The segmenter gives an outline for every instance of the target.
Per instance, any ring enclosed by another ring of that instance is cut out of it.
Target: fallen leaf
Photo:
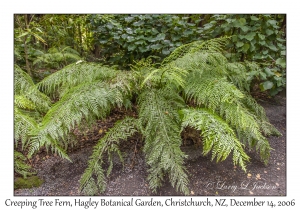
[[[252,174],[248,173],[247,176],[247,178],[251,178]]]
[[[277,168],[277,170],[280,170],[280,168]]]
[[[280,165],[280,163],[277,163],[277,165]]]
[[[191,195],[194,195],[194,193],[195,192],[191,191]]]
[[[261,179],[260,174],[257,174],[256,177],[257,179]]]
[[[253,192],[251,191],[248,192],[252,195],[253,195]]]
[[[101,134],[103,133],[103,130],[101,128],[98,133]]]
[[[218,195],[218,191],[216,191],[216,195]]]
[[[280,184],[276,183],[275,182],[276,186],[280,186],[278,185]]]
[[[264,171],[264,173],[267,173],[267,171]]]

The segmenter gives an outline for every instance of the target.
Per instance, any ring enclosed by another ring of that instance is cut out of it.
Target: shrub
[[[125,107],[129,109],[137,106],[137,118],[125,116],[123,120],[117,122],[95,146],[87,167],[80,181],[81,190],[86,194],[90,195],[105,192],[105,176],[111,173],[113,165],[113,154],[117,153],[122,161],[122,154],[119,147],[120,143],[137,132],[143,135],[144,141],[143,150],[149,170],[148,180],[150,188],[154,191],[161,186],[167,176],[173,187],[185,194],[189,194],[188,185],[188,173],[184,165],[186,155],[179,149],[182,143],[181,132],[186,127],[194,128],[199,131],[203,141],[203,155],[211,155],[211,160],[222,161],[232,154],[233,164],[239,166],[246,171],[246,165],[250,158],[245,151],[245,147],[254,148],[259,154],[263,162],[267,165],[270,154],[270,144],[265,136],[279,133],[269,122],[263,109],[249,94],[250,85],[247,72],[260,68],[257,64],[249,62],[242,62],[230,63],[223,54],[223,50],[228,38],[219,38],[206,41],[197,41],[181,46],[176,49],[158,65],[152,63],[151,58],[141,60],[133,66],[131,71],[119,71],[99,64],[82,62],[70,65],[47,77],[37,85],[40,91],[57,100],[46,113],[41,122],[30,130],[30,156],[42,146],[48,145],[63,157],[68,158],[62,148],[68,144],[68,135],[78,125],[91,123],[98,119],[105,119],[114,107]],[[105,158],[107,154],[109,166],[106,175],[103,166]]]

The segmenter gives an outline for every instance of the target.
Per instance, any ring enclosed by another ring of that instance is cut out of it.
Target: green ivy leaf
[[[267,47],[270,47],[268,48],[274,51],[275,51],[279,50],[275,47],[277,46],[271,45]]]
[[[145,21],[141,20],[137,22],[134,22],[133,25],[135,26],[140,26],[144,24],[144,22]]]
[[[265,45],[267,43],[264,41],[259,41],[260,46],[261,45]]]
[[[274,74],[271,70],[272,69],[266,68],[265,67],[265,72],[268,77],[275,75]]]
[[[125,29],[128,34],[133,34],[133,32],[131,28],[127,28]]]
[[[151,49],[158,50],[156,49],[161,49],[163,45],[159,44],[154,44],[156,45],[152,45],[151,48]]]
[[[151,31],[153,35],[155,35],[159,33],[157,29],[153,28],[152,27]]]
[[[265,40],[265,35],[261,34],[258,34],[258,35],[261,40]]]
[[[247,32],[249,29],[249,27],[247,26],[242,26],[241,28],[243,32]]]
[[[250,41],[255,37],[256,33],[254,32],[250,32],[252,33],[248,33],[245,37],[245,40],[246,38],[249,42]]]
[[[256,21],[260,19],[254,16],[249,17],[252,19],[250,20]]]
[[[134,43],[137,45],[145,44],[144,43],[144,41],[142,40],[140,40]]]
[[[286,67],[286,61],[284,59],[280,58],[279,57],[276,61],[276,64],[279,65],[284,68]]]
[[[241,26],[245,25],[246,23],[246,19],[244,18],[240,18],[239,21]]]
[[[243,48],[242,48],[245,53],[247,52],[250,47],[251,46],[247,43],[246,42],[243,46]]]
[[[262,72],[259,73],[261,79],[264,80],[266,80],[266,75],[267,77],[266,73]]]
[[[162,52],[162,54],[166,55],[170,54],[170,51],[167,49],[163,49]]]
[[[269,36],[275,32],[269,29],[267,29],[266,32],[267,35]]]
[[[189,35],[194,33],[193,32],[192,30],[187,30],[186,31],[185,30],[183,34],[185,35]]]
[[[275,20],[269,20],[267,21],[270,25],[275,26],[277,25],[277,21]]]
[[[237,47],[241,47],[245,44],[242,42],[237,42],[236,45]]]
[[[148,51],[150,49],[146,46],[142,46],[138,47],[139,51],[143,53],[144,52]]]
[[[267,50],[265,50],[261,52],[265,55],[268,54],[269,51]]]
[[[261,84],[262,91],[268,90],[272,88],[274,86],[273,82],[269,81],[266,81]]]
[[[133,51],[136,47],[136,45],[129,45],[127,49],[129,50],[127,51]]]
[[[180,35],[173,35],[172,33],[171,37],[173,41],[176,41],[180,39],[181,38]]]
[[[285,42],[285,40],[278,37],[277,39],[276,37],[277,41],[281,42]]]
[[[134,17],[126,17],[125,20],[127,22],[132,22],[134,19]]]
[[[166,35],[163,33],[161,33],[157,35],[156,40],[164,40]]]
[[[177,32],[181,30],[180,28],[176,26],[176,28],[175,26],[173,30]]]

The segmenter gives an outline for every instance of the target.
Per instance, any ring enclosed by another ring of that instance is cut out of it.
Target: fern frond
[[[262,134],[260,130],[260,126],[255,115],[254,115],[249,111],[240,103],[234,104],[226,102],[220,106],[220,110],[219,114],[236,130],[239,140],[240,138],[243,142],[247,143],[250,148],[256,147],[256,150],[259,151],[262,160],[267,164],[270,154],[270,150],[271,148],[268,141]]]
[[[236,86],[241,90],[243,90],[249,92],[250,90],[250,80],[248,79],[247,68],[246,64],[244,63],[239,63],[235,62],[237,63],[228,63],[224,65],[225,68],[227,72],[227,78]],[[254,65],[249,63],[248,63],[250,65]]]
[[[242,100],[242,102],[248,109],[252,113],[257,117],[257,121],[259,124],[262,131],[266,136],[273,135],[279,136],[282,135],[269,121],[266,115],[264,108],[257,103],[255,99],[253,99],[250,95],[245,93],[245,97]]]
[[[81,58],[78,52],[75,50],[69,47],[66,47],[61,50],[60,50],[56,48],[52,48],[48,50],[48,53],[43,53],[43,54],[39,56],[33,61],[33,65],[42,64],[59,65],[59,64],[64,62],[64,63],[68,61],[69,62],[75,62],[81,59]]]
[[[116,71],[106,67],[99,65],[101,64],[91,63],[82,62],[77,64],[75,63],[71,64],[56,72],[50,75],[37,84],[40,90],[44,91],[48,95],[52,95],[65,89],[70,89],[80,84],[100,80],[106,80],[112,78],[116,75]]]
[[[225,78],[221,78],[203,75],[200,75],[199,73],[195,73],[188,76],[187,84],[184,88],[184,93],[187,100],[194,100],[198,106],[204,105],[206,107],[214,111],[215,112],[220,107],[222,103],[227,102],[232,102],[240,99],[244,97],[243,93],[237,89],[234,85],[228,82]]]
[[[19,94],[23,92],[25,92],[30,89],[35,85],[34,84],[30,76],[18,66],[16,65],[14,65],[14,92],[15,94]]]
[[[30,132],[38,127],[38,125],[36,121],[32,118],[22,112],[19,108],[15,107],[14,110],[14,136],[15,142],[17,145],[19,140],[21,140],[22,144],[23,149],[24,147],[28,141]]]
[[[145,137],[145,142],[144,151],[146,155],[147,163],[150,166],[148,178],[150,188],[154,191],[161,186],[165,173],[167,173],[172,186],[179,190],[185,194],[189,193],[187,185],[188,183],[188,179],[185,167],[183,166],[185,155],[180,149],[181,142],[179,116],[177,112],[178,109],[183,107],[183,104],[178,103],[179,101],[183,101],[178,94],[170,89],[167,91],[164,89],[157,90],[152,89],[146,90],[140,95],[138,100],[139,108],[139,121],[140,127],[144,129],[142,132]]]
[[[192,54],[196,52],[202,51],[203,52],[222,52],[226,43],[228,42],[229,38],[230,37],[222,37],[220,38],[213,39],[206,41],[197,41],[187,44],[181,46],[175,49],[168,57],[163,60],[162,64],[164,65],[178,59],[179,58],[188,54]]]
[[[203,154],[206,155],[212,150],[212,161],[215,157],[217,162],[225,160],[232,151],[233,155],[233,161],[234,165],[240,165],[243,170],[246,171],[246,162],[249,161],[249,157],[247,155],[244,151],[243,146],[237,138],[234,132],[231,128],[222,118],[211,112],[207,109],[204,108],[200,109],[185,109],[181,110],[182,118],[182,126],[185,127],[189,126],[198,130],[201,131],[201,135],[203,138]]]
[[[160,86],[163,84],[173,85],[177,87],[177,88],[182,87],[185,85],[185,78],[188,73],[185,69],[183,69],[170,65],[168,65],[160,69],[155,69],[148,74],[145,78],[141,86],[143,87],[146,82],[151,81],[154,85],[155,86]]]
[[[97,118],[102,118],[106,116],[114,105],[121,103],[123,99],[121,94],[118,90],[110,88],[110,87],[107,83],[96,81],[98,82],[86,83],[82,84],[73,88],[58,101],[49,111],[45,116],[41,124],[40,128],[35,131],[34,134],[39,140],[41,142],[49,142],[49,138],[52,139],[62,139],[67,136],[71,129],[72,129],[84,119],[89,122],[89,121],[93,121]]]
[[[15,95],[14,98],[14,102],[15,106],[19,107],[20,108],[30,110],[34,110],[36,107],[34,103],[28,99],[23,95]]]
[[[226,78],[215,78],[210,76],[206,77],[206,75],[198,75],[194,73],[195,77],[188,76],[187,86],[185,86],[184,91],[187,100],[194,100],[197,106],[207,108],[216,113],[226,120],[232,128],[234,128],[238,136],[243,142],[247,142],[250,147],[256,147],[257,151],[259,151],[262,159],[266,163],[270,153],[270,146],[266,138],[262,135],[261,130],[263,128],[265,132],[269,132],[267,127],[268,125],[265,117],[262,119],[258,118],[261,117],[249,111],[242,101],[248,101],[248,105],[254,106],[253,102],[249,99],[244,99],[246,96],[232,84],[227,81]],[[256,103],[257,114],[262,111]]]
[[[25,161],[26,161],[26,157],[21,153],[16,151],[14,151],[14,171],[19,174],[23,176],[25,178],[34,174],[35,174],[32,170],[31,166],[27,165]]]
[[[33,82],[30,76],[19,67],[15,64],[14,73],[14,94],[17,95],[22,95],[23,99],[24,102],[25,98],[32,102],[37,110],[44,113],[48,111],[49,110],[51,106],[51,102],[49,98],[44,94],[39,91],[36,86]],[[17,101],[15,102],[19,102],[21,101]]]
[[[117,153],[122,161],[122,156],[118,146],[121,140],[125,140],[129,137],[133,135],[137,130],[136,119],[128,117],[122,120],[117,122],[113,128],[109,130],[103,138],[101,138],[95,147],[88,163],[88,167],[85,171],[81,178],[80,183],[80,188],[83,192],[87,192],[93,195],[99,190],[95,188],[94,189],[95,183],[98,187],[100,192],[103,193],[105,190],[106,185],[104,171],[102,167],[103,162],[104,162],[103,158],[104,154],[108,153],[108,158],[110,165],[107,173],[107,177],[110,173],[113,165],[112,158],[113,153]],[[93,176],[94,174],[97,179],[97,184]]]

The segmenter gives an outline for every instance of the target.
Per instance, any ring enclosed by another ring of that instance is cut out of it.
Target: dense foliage
[[[160,14],[132,15],[128,14],[112,15],[108,14],[102,15],[50,15],[19,15],[15,14],[15,62],[37,81],[69,64],[80,60],[97,61],[121,69],[127,69],[138,60],[152,56],[154,62],[159,63],[177,47],[198,40],[207,40],[218,37],[231,36],[230,42],[226,47],[225,55],[231,62],[247,60],[256,61],[260,66],[259,71],[250,71],[247,78],[252,82],[251,87],[254,91],[257,85],[261,91],[266,91],[272,96],[285,89],[286,81],[286,52],[285,45],[286,35],[285,31],[286,23],[285,14],[269,15],[249,14],[245,15],[241,14],[237,15],[183,14],[178,15],[170,14]]]
[[[180,192],[188,195],[188,172],[184,166],[186,155],[181,151],[182,133],[186,128],[196,130],[201,134],[203,154],[211,156],[212,160],[221,161],[232,156],[233,163],[245,170],[248,161],[247,148],[255,149],[265,164],[267,164],[271,149],[266,136],[279,133],[268,121],[263,108],[251,96],[252,91],[265,91],[272,96],[285,89],[286,81],[286,52],[285,15],[232,14],[226,15],[195,14],[191,15],[157,14],[136,15],[124,14],[117,15],[105,14],[90,15],[14,14],[14,59],[14,110],[15,172],[25,177],[34,174],[27,161],[43,147],[63,157],[70,160],[66,151],[69,146],[76,143],[76,138],[71,137],[75,128],[89,127],[97,120],[105,119],[113,110],[122,108],[135,112],[136,117],[126,116],[115,124],[95,146],[87,167],[81,179],[81,190],[87,194],[94,195],[105,191],[106,178],[112,170],[115,153],[122,162],[124,156],[118,145],[137,132],[143,137],[143,150],[149,170],[148,180],[150,188],[154,191],[168,180]],[[105,167],[107,161],[110,167]]]
[[[27,103],[15,103],[18,110],[28,109],[36,115],[21,112],[15,114],[15,141],[20,140],[28,149],[28,158],[44,146],[63,157],[68,159],[65,149],[72,143],[69,137],[73,129],[83,124],[90,125],[98,119],[105,119],[114,108],[123,107],[129,109],[136,107],[137,117],[124,116],[123,120],[117,122],[95,146],[87,167],[81,179],[81,189],[85,194],[92,195],[104,192],[105,188],[105,178],[112,170],[114,153],[123,161],[122,151],[119,147],[120,143],[137,132],[143,136],[144,142],[143,150],[149,170],[148,180],[150,188],[154,191],[163,184],[167,177],[173,187],[185,194],[189,194],[188,185],[188,172],[184,166],[186,156],[180,147],[182,145],[181,132],[186,126],[199,131],[203,142],[203,155],[210,155],[212,160],[221,161],[227,158],[232,154],[233,164],[239,166],[246,171],[246,165],[249,160],[246,148],[255,149],[266,165],[270,155],[270,146],[266,136],[279,133],[268,121],[263,108],[250,96],[249,92],[251,83],[248,79],[248,73],[252,71],[259,71],[259,65],[248,61],[240,62],[230,62],[224,55],[224,50],[229,38],[219,38],[206,41],[197,41],[178,47],[159,64],[153,62],[151,58],[141,60],[132,66],[131,71],[116,70],[98,63],[84,62],[73,63],[45,78],[35,86],[27,74],[16,66],[15,71],[16,78],[15,93],[25,98]],[[109,164],[106,175],[104,164],[106,160]],[[17,90],[27,89],[31,91],[21,92]],[[50,97],[55,103],[49,104]]]
[[[258,80],[261,91],[270,90],[270,95],[274,95],[283,90],[285,86],[286,51],[285,42],[285,15],[213,15],[204,26],[204,33],[208,39],[221,36],[228,35],[232,36],[231,42],[227,46],[228,51],[225,55],[227,58],[233,61],[248,60],[254,61],[260,63],[261,67],[262,67],[260,71],[251,71],[249,75],[251,79],[255,79]]]

